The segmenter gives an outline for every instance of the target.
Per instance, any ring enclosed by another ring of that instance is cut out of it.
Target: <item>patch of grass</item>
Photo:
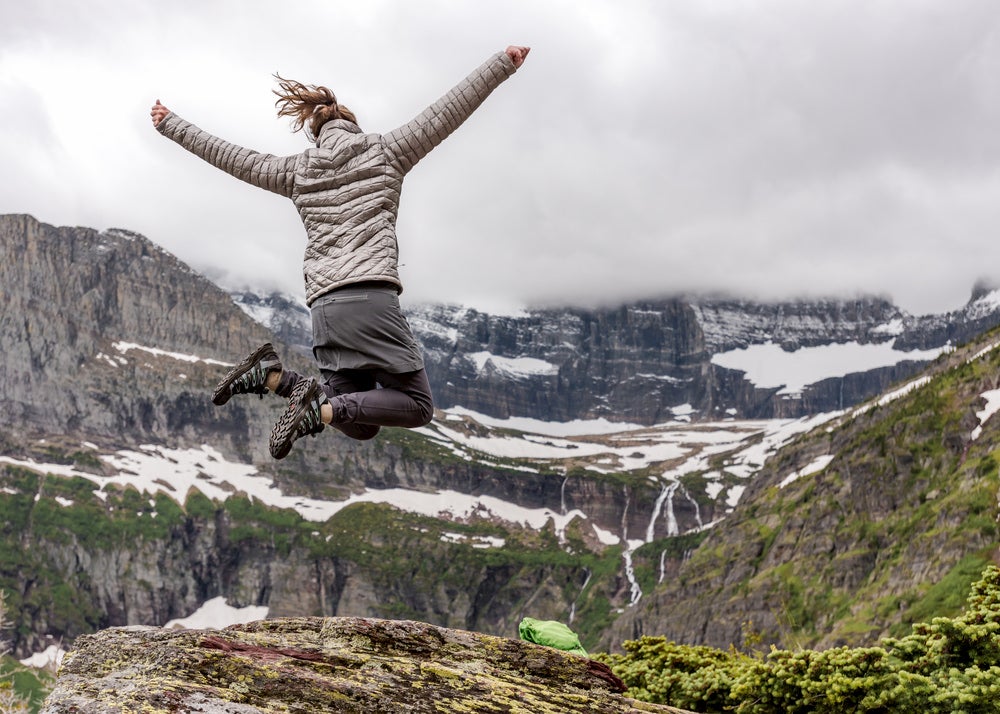
[[[965,605],[970,586],[979,579],[985,567],[992,562],[989,553],[975,553],[964,557],[938,582],[932,585],[923,596],[906,609],[902,617],[902,627],[908,626],[909,623],[929,621],[935,617],[951,616],[961,611]]]
[[[56,679],[47,672],[24,667],[15,659],[9,656],[0,657],[0,680],[11,682],[14,693],[23,698],[29,703],[29,711],[34,712],[39,711],[44,700],[54,685]]]
[[[88,450],[86,451],[75,451],[68,455],[74,465],[86,471],[100,473],[103,469],[104,464],[93,451]]]
[[[193,489],[188,495],[184,503],[184,510],[189,517],[197,520],[208,521],[213,520],[222,507],[214,502],[199,491]]]
[[[223,510],[231,524],[228,537],[234,542],[254,541],[269,544],[279,555],[288,555],[292,548],[307,531],[311,531],[308,523],[294,509],[279,509],[266,506],[258,501],[252,501],[244,495],[229,497],[223,504]]]

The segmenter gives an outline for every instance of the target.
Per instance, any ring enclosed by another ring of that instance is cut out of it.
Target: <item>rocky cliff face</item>
[[[330,432],[278,463],[265,452],[269,430],[283,406],[281,400],[246,398],[216,409],[207,398],[226,366],[272,335],[233,304],[229,296],[142,237],[128,232],[52,227],[27,216],[0,216],[0,286],[6,308],[0,316],[0,386],[4,406],[0,413],[0,503],[4,521],[0,586],[11,593],[15,651],[22,657],[46,647],[48,636],[67,639],[103,626],[159,623],[189,614],[208,598],[226,594],[234,605],[267,605],[273,614],[358,615],[404,614],[438,623],[501,632],[526,605],[528,615],[558,617],[574,604],[600,556],[585,550],[567,559],[555,537],[513,528],[521,547],[500,555],[475,549],[473,535],[455,540],[454,532],[473,527],[413,519],[396,526],[388,507],[349,509],[322,529],[289,514],[276,516],[249,499],[210,503],[172,485],[178,456],[159,457],[147,493],[112,485],[122,472],[114,464],[124,450],[141,462],[160,449],[200,453],[195,479],[205,481],[214,464],[249,470],[291,498],[342,500],[370,488],[487,495],[522,508],[559,510],[564,504],[599,503],[593,518],[607,529],[617,528],[626,509],[637,530],[645,528],[652,507],[624,509],[630,495],[610,479],[596,482],[500,468],[448,454],[427,455],[420,436],[389,432],[373,442],[357,443]],[[305,373],[312,367],[291,348],[281,347],[285,361]],[[602,587],[602,597],[614,598],[621,586],[612,570]],[[72,476],[83,470],[91,480]]]
[[[441,406],[459,405],[494,416],[523,416],[560,421],[600,417],[650,424],[669,420],[682,408],[696,420],[713,420],[733,416],[740,418],[792,418],[842,409],[876,395],[895,382],[918,372],[927,362],[927,358],[908,359],[904,353],[959,344],[1000,322],[999,308],[992,298],[971,303],[965,309],[945,316],[911,317],[881,298],[768,304],[716,299],[675,298],[599,310],[533,310],[519,317],[493,316],[466,309],[435,306],[414,309],[408,316],[427,353],[427,368]],[[717,364],[718,354],[773,343],[786,352],[847,343],[858,345],[891,345],[900,355],[893,364],[812,381],[794,399],[782,395],[780,387],[759,387],[746,379],[743,372]]]
[[[151,629],[116,629],[81,638],[75,651],[62,666],[57,686],[42,709],[43,714],[192,711],[221,713],[320,712],[435,712],[601,712],[606,713],[681,712],[671,707],[636,702],[621,695],[625,685],[604,664],[529,643],[411,622],[358,619],[299,619],[259,622],[218,631],[170,631]]]
[[[159,438],[199,443],[200,432],[223,426],[194,394],[217,368],[205,359],[227,359],[246,351],[246,345],[270,337],[266,329],[249,321],[222,291],[141,236],[118,229],[101,234],[87,228],[54,228],[27,216],[4,216],[0,218],[0,286],[4,307],[0,320],[0,378],[5,408],[0,411],[0,424],[15,439],[33,433],[65,433],[83,429],[94,439]],[[143,364],[157,365],[158,369],[145,370]]]
[[[462,307],[442,305],[413,306],[407,316],[425,351],[426,366],[439,407],[460,406],[495,417],[520,416],[552,421],[600,418],[644,424],[662,423],[681,413],[698,420],[736,418],[794,418],[846,408],[882,392],[890,385],[920,371],[928,362],[927,356],[906,357],[908,352],[955,346],[1000,323],[1000,308],[992,291],[980,290],[964,309],[945,315],[911,316],[881,298],[773,303],[686,297],[643,302],[597,310],[567,309],[529,310],[516,315],[493,315]],[[743,372],[717,363],[718,355],[772,343],[791,356],[816,348],[843,345],[891,347],[897,355],[888,363],[826,378],[818,375],[791,399],[779,387],[756,386]],[[248,311],[307,351],[310,337],[306,313],[283,298],[280,313],[259,311],[260,303],[277,300],[244,293],[234,296]]]
[[[561,619],[574,603],[581,614],[593,594],[612,599],[621,586],[616,576],[619,555],[590,552],[581,537],[571,534],[577,552],[570,554],[548,528],[540,532],[494,521],[489,514],[465,524],[417,516],[379,504],[357,504],[322,522],[305,522],[291,511],[272,509],[242,494],[215,503],[198,493],[178,494],[170,482],[169,463],[163,463],[162,492],[151,494],[109,485],[98,494],[89,480],[40,474],[53,467],[34,469],[0,464],[0,511],[5,523],[0,539],[4,560],[0,586],[9,593],[11,619],[18,627],[9,637],[17,655],[24,657],[59,641],[68,642],[79,635],[112,626],[159,624],[188,616],[210,599],[223,595],[233,607],[264,606],[273,617],[301,615],[411,617],[441,625],[496,633],[513,632],[521,616]],[[592,593],[581,597],[591,571],[606,571],[601,584],[590,583]],[[504,485],[502,490],[517,499],[517,483]],[[494,540],[503,540],[505,548],[483,547]],[[90,466],[79,451],[70,458]],[[175,451],[167,459],[183,458]]]

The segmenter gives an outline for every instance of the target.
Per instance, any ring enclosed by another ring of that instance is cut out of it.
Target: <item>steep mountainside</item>
[[[619,477],[568,478],[564,458],[551,467],[524,467],[508,460],[474,458],[425,435],[390,429],[374,442],[354,443],[330,430],[277,463],[266,454],[267,435],[282,406],[281,400],[245,398],[215,409],[207,397],[227,365],[270,336],[215,286],[142,237],[126,231],[52,227],[27,216],[0,216],[0,266],[5,309],[0,320],[0,394],[0,509],[3,513],[0,579],[16,618],[14,645],[19,656],[43,649],[49,636],[68,641],[78,634],[113,625],[157,624],[188,615],[212,597],[226,596],[234,606],[265,605],[273,615],[407,616],[438,624],[509,634],[521,613],[554,618],[574,609],[593,635],[613,617],[611,605],[628,597],[620,546],[605,547],[594,529],[647,532],[661,487],[641,479],[635,490],[625,489]],[[349,500],[374,490],[407,507],[429,494],[443,499],[441,508],[422,513]],[[587,528],[545,525],[567,509],[592,507]],[[437,512],[462,499],[471,502],[469,513],[440,519]],[[306,372],[311,366],[291,349],[280,347],[287,361]],[[567,552],[566,538],[579,545]]]
[[[766,643],[821,647],[874,642],[879,636],[904,634],[909,624],[956,612],[968,587],[987,564],[1000,562],[998,523],[1000,516],[1000,423],[993,416],[1000,406],[1000,332],[995,330],[936,361],[925,374],[891,394],[842,415],[786,447],[757,473],[731,517],[716,525],[650,595],[616,622],[604,641],[608,645],[643,634],[661,634],[682,642],[702,642],[724,647],[742,641],[750,630]],[[676,551],[670,540],[646,545],[634,557],[652,570],[662,554]]]
[[[344,510],[322,543],[314,542],[318,528],[293,513],[281,515],[247,497],[208,501],[199,492],[220,468],[251,473],[267,488],[288,494],[288,506],[309,497],[344,498],[368,486],[498,492],[528,508],[559,501],[559,484],[554,475],[543,484],[522,474],[500,480],[497,469],[453,458],[438,463],[409,455],[410,448],[390,435],[363,445],[326,433],[319,448],[300,448],[280,464],[266,455],[267,434],[282,406],[280,400],[236,399],[224,409],[214,408],[207,397],[226,365],[271,335],[237,308],[227,295],[140,236],[125,231],[51,227],[26,216],[0,216],[0,266],[5,309],[0,320],[2,427],[4,536],[0,580],[18,617],[14,645],[21,655],[40,648],[45,636],[66,637],[109,625],[159,623],[189,614],[210,597],[225,595],[242,605],[267,604],[274,614],[387,614],[406,611],[427,620],[497,631],[509,625],[511,604],[534,592],[539,613],[566,606],[566,596],[553,584],[551,597],[537,591],[556,573],[556,582],[582,582],[592,554],[549,567],[530,562],[513,547],[502,557],[481,558],[462,538],[442,542],[442,526],[409,525],[392,538],[393,515],[384,506]],[[150,492],[115,486],[153,460]],[[401,578],[399,570],[416,551],[425,574]],[[368,537],[381,544],[383,560],[371,559],[364,545]],[[285,357],[306,372],[310,366],[285,349]],[[177,472],[192,453],[191,477]]]
[[[148,439],[199,444],[203,430],[231,429],[246,432],[246,425],[225,424],[192,394],[218,369],[201,359],[177,360],[148,349],[149,345],[167,353],[220,357],[246,352],[245,344],[269,338],[268,331],[247,319],[220,290],[144,238],[120,229],[101,234],[85,228],[53,228],[26,216],[0,216],[0,287],[5,308],[0,317],[0,379],[4,404],[0,421],[9,440],[83,430],[91,439],[119,442]]]

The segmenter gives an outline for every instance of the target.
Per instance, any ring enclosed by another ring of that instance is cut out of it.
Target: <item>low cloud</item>
[[[491,300],[497,302],[597,302],[682,291],[724,291],[774,298],[808,295],[889,294],[913,313],[954,309],[1000,257],[993,235],[999,206],[1000,6],[987,0],[898,3],[851,0],[733,4],[629,0],[619,3],[513,0],[500,6],[448,1],[343,3],[183,2],[150,6],[105,0],[53,13],[51,3],[25,4],[0,32],[0,158],[6,170],[0,212],[30,212],[45,222],[137,229],[199,269],[229,272],[235,281],[300,292],[304,234],[290,202],[233,181],[161,138],[150,127],[147,108],[157,96],[186,118],[231,141],[274,154],[294,154],[308,144],[274,116],[271,72],[328,85],[358,114],[365,131],[388,131],[411,118],[486,58],[511,42],[533,46],[527,62],[460,130],[413,170],[404,188],[399,224],[402,271],[409,300]]]

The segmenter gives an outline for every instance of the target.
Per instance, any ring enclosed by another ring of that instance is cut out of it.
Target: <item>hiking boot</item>
[[[324,427],[321,417],[321,405],[328,400],[326,394],[314,378],[300,380],[295,386],[290,397],[288,406],[272,429],[268,448],[273,458],[282,459],[290,452],[293,442],[306,435],[314,435],[322,431]]]
[[[253,393],[257,394],[262,398],[267,391],[266,382],[268,374],[273,371],[280,371],[282,367],[280,360],[271,343],[265,343],[249,355],[239,364],[232,369],[218,385],[213,394],[212,400],[215,405],[220,406],[225,404],[233,395]]]

